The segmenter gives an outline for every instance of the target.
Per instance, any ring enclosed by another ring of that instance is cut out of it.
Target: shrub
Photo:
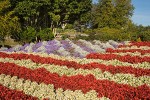
[[[71,24],[67,24],[65,28],[66,29],[73,29],[73,25]]]
[[[84,28],[83,33],[88,34],[94,33],[93,32],[93,30],[91,29],[85,29]]]
[[[102,41],[114,40],[117,41],[129,40],[129,34],[124,32],[123,30],[116,29],[112,28],[104,27],[106,28],[96,29],[94,30],[95,34],[95,38]]]
[[[41,29],[38,33],[33,27],[27,27],[27,29],[22,32],[20,36],[21,40],[21,42],[29,43],[30,42],[34,42],[38,39],[41,40],[46,41],[50,40],[54,38],[54,36],[50,28],[46,28],[42,30]]]
[[[131,39],[131,41],[137,41],[135,40],[139,37],[138,36],[136,32],[135,33],[131,33],[130,35]]]
[[[138,34],[138,37],[140,37],[142,41],[150,41],[150,30],[145,31],[141,32]]]
[[[27,29],[23,31],[21,35],[20,35],[22,43],[23,42],[34,42],[36,39],[36,30],[32,27],[28,26],[30,27],[27,27]]]
[[[64,30],[61,28],[57,28],[57,33],[63,33]]]
[[[42,30],[40,30],[37,34],[37,38],[38,36],[41,40],[45,41],[52,40],[54,38],[54,34],[53,34],[51,29],[50,28],[46,28]]]
[[[70,37],[68,34],[63,34],[61,38],[63,40],[64,40]]]
[[[76,32],[76,30],[72,29],[66,29],[62,32],[65,34],[75,34]]]
[[[81,35],[82,34],[78,34],[78,36],[77,34],[75,40],[83,39],[84,40],[90,40],[89,37]],[[92,40],[92,39],[91,38],[91,40]]]

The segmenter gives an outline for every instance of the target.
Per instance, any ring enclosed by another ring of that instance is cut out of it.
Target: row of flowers
[[[15,91],[16,90],[22,91],[23,95],[30,95],[39,99],[54,100],[109,100],[108,98],[115,100],[135,99],[138,100],[145,99],[145,100],[150,98],[150,66],[149,53],[143,53],[143,56],[140,52],[135,52],[131,48],[137,44],[132,43],[131,46],[128,46],[132,52],[128,52],[128,55],[126,55],[126,52],[122,52],[124,47],[121,48],[118,53],[112,53],[114,50],[112,52],[104,54],[98,54],[98,56],[103,55],[102,60],[101,58],[95,59],[91,58],[77,59],[73,57],[62,57],[54,55],[40,54],[32,53],[34,54],[16,53],[12,54],[6,53],[0,53],[0,83],[2,86]],[[81,43],[86,45],[87,48],[91,43],[84,41],[78,41]],[[62,52],[65,50],[60,47],[58,51]],[[145,51],[145,46],[144,46],[141,51]],[[93,47],[100,43],[94,42],[97,43]],[[140,44],[140,49],[143,44]],[[109,55],[111,59],[107,58]],[[117,44],[114,41],[113,44]],[[129,61],[130,58],[133,61]],[[76,44],[81,47],[78,43]],[[65,56],[67,53],[65,51]],[[149,60],[144,60],[147,58]],[[123,58],[126,57],[128,58]],[[10,93],[5,93],[8,94]]]
[[[143,55],[147,53],[150,53],[150,49],[148,50],[135,49],[125,50],[124,49],[122,50],[117,49],[115,50],[110,48],[106,50],[106,52],[113,53],[118,53],[122,52],[120,53],[132,52],[132,53],[137,52],[141,53],[141,55]]]
[[[92,50],[94,50],[96,52],[105,52],[105,49],[110,48],[114,48],[109,42],[105,43],[102,43],[99,41],[101,43],[97,44],[92,44],[91,42],[84,40],[81,40],[81,39],[77,41],[83,45],[81,47],[84,45]]]
[[[98,69],[90,69],[92,70],[84,69],[79,69],[75,70],[74,68],[68,68],[65,66],[61,66],[45,64],[41,65],[42,64],[37,64],[33,62],[30,60],[16,60],[8,58],[4,59],[0,58],[1,63],[2,62],[6,62],[13,63],[20,66],[26,66],[24,67],[34,70],[32,69],[44,68],[51,73],[56,73],[60,75],[61,76],[65,75],[67,76],[71,76],[80,75],[78,74],[85,76],[91,74],[97,79],[104,80],[108,80],[113,81],[120,84],[127,84],[132,86],[135,87],[145,84],[149,85],[150,87],[150,78],[149,76],[145,76],[135,77],[134,75],[130,74],[116,73],[118,74],[110,74],[112,73],[105,71],[106,72],[102,72],[102,70]]]
[[[139,52],[133,52],[135,53],[129,52],[118,52],[120,53],[114,52],[116,53],[110,53],[113,54],[123,56],[127,55],[134,56],[138,56],[142,58],[145,57],[149,57],[150,55],[150,53],[143,54],[143,55]],[[109,52],[108,54],[110,54]],[[106,52],[106,54],[107,54],[107,53]]]
[[[33,97],[29,95],[24,94],[22,91],[13,90],[6,87],[0,84],[0,100],[37,100],[37,98],[35,97]]]
[[[135,56],[127,55],[123,56],[112,54],[104,54],[96,53],[92,53],[90,54],[89,54],[85,57],[88,59],[98,59],[109,60],[116,59],[123,62],[136,63],[149,62],[150,64],[150,57],[143,57]]]
[[[119,48],[124,47],[125,47],[138,46],[136,47],[146,46],[150,47],[150,42],[145,42],[147,41],[143,42],[131,42],[131,44],[129,45],[119,45]]]
[[[69,76],[64,75],[60,77],[58,74],[49,72],[43,68],[41,68],[33,70],[23,67],[16,65],[12,63],[0,63],[0,74],[4,74],[14,76],[16,76],[20,78],[28,79],[32,81],[35,81],[39,83],[52,84],[54,85],[55,89],[62,88],[65,90],[69,89],[73,91],[77,90],[81,90],[84,93],[86,93],[90,91],[90,90],[94,90],[98,93],[98,97],[107,97],[113,100],[120,99],[122,100],[127,99],[146,99],[150,98],[150,95],[144,95],[150,93],[150,89],[149,86],[145,85],[140,86],[136,87],[136,88],[129,85],[119,84],[116,83],[112,81],[104,80],[99,80],[95,79],[93,75],[85,75],[87,76],[79,75],[73,76],[67,77]]]
[[[0,77],[0,84],[1,84],[6,87],[11,89],[18,90],[19,90],[23,92],[27,95],[30,95],[36,97],[41,100],[45,98],[49,100],[109,100],[109,99],[105,97],[101,98],[99,98],[98,99],[97,94],[95,90],[92,90],[88,92],[85,94],[83,94],[81,90],[72,91],[70,90],[64,90],[61,88],[59,88],[55,90],[53,85],[51,84],[45,85],[47,84],[41,83],[33,82],[29,80],[25,80],[21,78],[20,79],[16,76],[11,77],[10,75],[1,74]],[[18,99],[20,100],[22,98]],[[23,99],[26,100],[28,99]],[[16,98],[15,100],[17,100]],[[13,95],[12,96],[13,98]]]
[[[121,47],[116,49],[122,50],[122,49],[126,50],[135,49],[148,50],[150,49],[150,47],[148,46],[141,46],[139,47],[135,46],[132,46],[128,47]]]
[[[66,40],[62,40],[60,41],[56,40],[48,41],[44,41],[37,43],[32,43],[28,44],[28,43],[22,46],[23,45],[17,45],[12,48],[0,48],[0,51],[15,52],[22,51],[30,53],[33,52],[52,54],[52,53],[62,56],[71,56],[83,58],[84,57],[88,54],[92,52],[105,52],[105,49],[110,48],[114,48],[112,49],[118,48],[116,47],[122,43],[118,43],[114,41],[112,41],[112,40],[105,43],[103,43],[99,41],[92,41],[94,42],[93,44],[91,40],[89,43],[89,41],[81,40],[76,41],[72,41],[68,39]]]
[[[54,59],[61,60],[65,61],[63,60],[72,61],[73,61],[80,64],[86,64],[95,62],[100,63],[106,65],[121,66],[130,66],[134,68],[137,68],[150,69],[150,63],[146,62],[139,63],[137,64],[133,64],[126,62],[122,62],[118,60],[114,59],[116,60],[109,60],[95,59],[89,59],[83,58],[83,59],[71,57],[58,56],[58,55],[51,54],[49,55],[45,53],[40,54],[38,53],[29,53],[33,55],[38,55],[40,57],[47,57],[45,58],[50,57]],[[20,53],[22,54],[24,52],[20,52],[17,54],[21,54]],[[123,53],[122,55],[124,55]]]
[[[48,58],[37,56],[39,55],[34,56],[36,55],[19,54],[11,54],[1,53],[0,57],[5,58],[13,58],[15,60],[20,60],[27,59],[27,60],[29,59],[36,63],[41,64],[51,64],[63,66],[67,66],[69,68],[80,69],[78,68],[87,69],[93,69],[98,68],[102,70],[103,71],[101,72],[108,71],[113,74],[119,73],[123,73],[128,74],[126,73],[133,74],[138,77],[139,76],[147,75],[150,76],[150,69],[134,68],[130,66],[120,66],[106,65],[94,62],[92,63],[85,64],[81,64],[77,63],[78,62],[64,60],[63,62],[63,60],[59,60],[48,57]]]
[[[139,47],[142,46],[149,46],[150,48],[150,42],[149,41],[137,42],[133,42],[135,41],[131,42],[133,46],[134,45],[135,45]]]

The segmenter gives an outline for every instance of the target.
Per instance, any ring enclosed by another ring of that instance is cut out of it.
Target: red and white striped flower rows
[[[35,100],[39,99],[52,100],[109,100],[148,100],[150,97],[150,59],[149,52],[146,52],[150,49],[140,49],[140,45],[145,48],[149,46],[148,42],[146,46],[144,43],[133,43],[130,45],[136,46],[137,44],[138,49],[134,50],[141,54],[136,55],[132,54],[135,53],[132,46],[128,46],[128,49],[122,49],[126,47],[121,47],[117,50],[107,50],[108,52],[104,54],[100,54],[96,53],[87,55],[86,58],[83,59],[71,57],[64,57],[56,55],[50,54],[52,55],[44,54],[30,53],[25,53],[21,52],[15,53],[0,52],[0,99],[13,100],[21,100],[19,99],[28,100]],[[125,54],[127,50],[131,53]]]

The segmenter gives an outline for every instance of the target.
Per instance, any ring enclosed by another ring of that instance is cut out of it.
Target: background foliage
[[[97,4],[92,4],[92,0],[1,0],[0,3],[0,40],[4,45],[5,38],[10,37],[19,42],[37,42],[40,40],[44,41],[45,40],[49,40],[57,37],[61,33],[63,34],[61,39],[70,38],[72,33],[74,34],[78,33],[76,39],[82,38],[88,40],[98,39],[99,40],[106,41],[112,39],[117,41],[132,40],[137,40],[139,37],[143,41],[150,41],[150,26],[145,27],[141,25],[136,25],[132,22],[131,18],[133,14],[134,8],[132,4],[131,5],[131,0],[99,0]]]

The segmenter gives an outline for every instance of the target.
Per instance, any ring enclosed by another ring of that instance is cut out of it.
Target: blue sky
[[[135,8],[134,11],[134,15],[132,17],[133,22],[138,25],[143,24],[141,25],[146,26],[150,25],[150,0],[132,0],[132,3]],[[98,0],[93,0],[93,2],[96,2]]]

